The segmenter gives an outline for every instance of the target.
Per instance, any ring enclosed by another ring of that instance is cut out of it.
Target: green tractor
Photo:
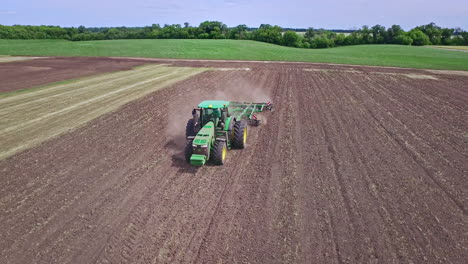
[[[201,166],[210,161],[216,165],[223,165],[225,161],[227,149],[237,148],[243,150],[246,146],[248,132],[247,125],[259,126],[261,122],[255,115],[256,112],[261,112],[265,110],[272,110],[272,106],[271,102],[263,103],[233,102],[217,100],[202,101],[192,112],[192,118],[188,120],[186,127],[186,136],[185,159],[192,165],[197,166]]]

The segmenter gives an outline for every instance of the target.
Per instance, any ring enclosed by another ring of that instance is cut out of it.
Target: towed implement
[[[185,159],[192,165],[201,166],[210,161],[217,165],[223,165],[225,161],[227,150],[232,148],[243,149],[246,147],[248,125],[258,126],[262,121],[254,114],[267,110],[272,111],[272,104],[269,102],[263,103],[241,102],[235,102],[215,100],[201,102],[192,112],[192,118],[188,120],[186,128],[186,134]]]

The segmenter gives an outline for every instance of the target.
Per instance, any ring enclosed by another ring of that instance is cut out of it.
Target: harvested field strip
[[[20,103],[43,99],[49,96],[57,96],[64,92],[72,91],[75,89],[82,89],[85,84],[88,88],[92,88],[103,83],[110,83],[128,78],[139,74],[143,74],[149,71],[154,71],[158,68],[165,65],[158,64],[156,65],[151,65],[136,67],[132,70],[128,71],[121,71],[110,73],[106,73],[90,77],[82,78],[84,79],[69,80],[65,81],[67,85],[50,84],[40,87],[28,89],[27,93],[18,94],[18,91],[15,91],[1,94],[0,96],[4,98],[3,102],[7,102],[12,101]],[[10,105],[18,105],[13,103]],[[139,70],[136,72],[133,70]]]
[[[0,74],[2,81],[0,84],[0,98],[31,92],[33,90],[40,90],[45,89],[60,83],[62,84],[75,82],[79,80],[83,81],[87,76],[96,81],[97,74],[122,73],[122,71],[130,71],[136,67],[154,63],[140,60],[118,60],[107,58],[78,58],[74,59],[54,58],[43,58],[39,59],[19,61],[0,64]]]
[[[0,142],[0,159],[7,157],[21,150],[26,149],[52,137],[68,131],[101,115],[114,110],[120,106],[147,94],[160,89],[175,82],[207,70],[203,68],[171,67],[166,67],[158,65],[150,65],[127,71],[102,75],[66,84],[59,84],[26,93],[10,96],[0,99],[0,117],[2,121],[0,128],[1,137]]]
[[[0,63],[7,62],[20,61],[25,60],[29,60],[39,58],[41,57],[29,57],[13,56],[1,56],[0,54]]]
[[[468,46],[430,46],[428,47],[435,48],[448,50],[459,51],[468,52]]]
[[[52,87],[48,89],[17,96],[0,101],[4,107],[0,112],[0,118],[6,118],[19,121],[22,117],[21,111],[30,111],[36,116],[43,116],[43,114],[51,112],[51,106],[55,109],[63,110],[64,107],[68,106],[72,103],[76,102],[76,98],[79,97],[81,102],[87,100],[95,100],[96,96],[105,96],[109,93],[116,91],[116,87],[124,87],[128,86],[133,87],[142,80],[147,80],[156,75],[158,79],[169,74],[173,74],[175,70],[172,68],[165,68],[161,69],[150,67],[150,69],[138,73],[132,72],[121,77],[111,76],[106,80],[99,80],[94,83],[89,83],[85,80],[77,83],[62,85],[56,85],[59,87]],[[31,115],[26,117],[31,120]]]

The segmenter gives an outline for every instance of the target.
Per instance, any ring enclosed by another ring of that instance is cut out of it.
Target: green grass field
[[[294,61],[351,64],[365,65],[454,70],[468,70],[468,53],[456,52],[447,50],[397,45],[367,45],[351,46],[327,49],[307,49],[291,48],[253,41],[225,40],[172,40],[121,40],[74,42],[59,40],[0,40],[0,54],[5,55],[54,56],[118,56],[193,59],[257,60],[274,61]]]

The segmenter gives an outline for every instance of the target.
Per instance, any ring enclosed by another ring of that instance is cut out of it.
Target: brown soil
[[[428,75],[428,71],[301,64],[203,62],[173,61],[174,65],[252,69],[244,70],[206,72],[128,104],[117,111],[97,119],[77,130],[0,161],[0,263],[166,263],[171,262],[194,263],[366,263],[370,262],[395,263],[464,263],[468,257],[468,217],[468,164],[468,76],[441,74],[433,78],[413,79],[408,74]],[[183,128],[193,106],[201,100],[213,97],[252,100],[271,99],[275,104],[275,112],[263,114],[266,125],[251,129],[246,150],[229,150],[227,165],[193,168],[183,161]]]

